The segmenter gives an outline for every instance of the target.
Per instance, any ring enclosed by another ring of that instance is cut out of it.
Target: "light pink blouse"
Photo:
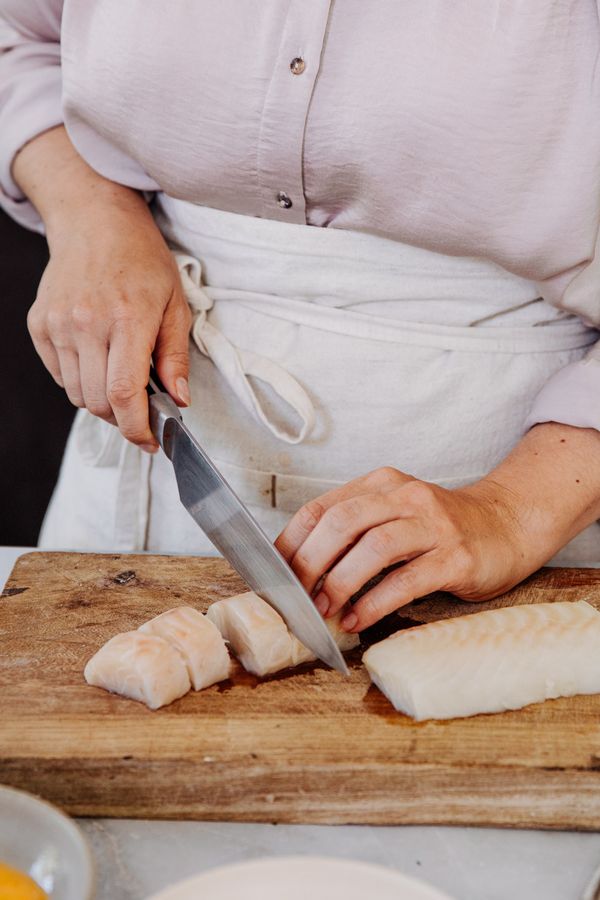
[[[243,214],[317,226],[365,230],[446,254],[483,257],[539,284],[544,299],[600,327],[600,26],[597,0],[372,0],[127,0],[0,0],[0,203],[28,227],[39,228],[39,219],[10,176],[15,152],[37,133],[63,121],[82,156],[104,176],[139,189],[161,189],[178,198]],[[542,415],[600,428],[600,364],[580,364],[576,374],[552,379]]]

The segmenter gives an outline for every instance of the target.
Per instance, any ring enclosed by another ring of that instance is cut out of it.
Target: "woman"
[[[173,476],[150,431],[145,390],[151,355],[164,383],[207,450],[271,535],[310,591],[326,576],[314,600],[322,613],[332,615],[373,575],[404,560],[347,612],[344,627],[357,632],[403,604],[439,588],[473,601],[505,591],[552,557],[600,562],[600,358],[595,327],[600,326],[598,230],[600,213],[599,14],[594,0],[473,3],[269,0],[157,3],[68,0],[1,0],[4,52],[0,60],[1,181],[3,206],[24,225],[46,231],[51,257],[27,322],[38,353],[79,412],[41,538],[43,546],[207,552],[200,533],[178,504]]]

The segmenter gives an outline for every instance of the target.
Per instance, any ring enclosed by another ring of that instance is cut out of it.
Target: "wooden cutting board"
[[[351,676],[348,680],[316,663],[260,681],[237,668],[230,682],[184,698],[156,712],[84,684],[82,673],[85,662],[108,638],[176,605],[189,604],[204,610],[212,600],[243,590],[243,584],[223,560],[177,557],[33,553],[19,559],[0,601],[0,781],[38,793],[76,815],[325,823],[441,823],[589,829],[600,828],[600,696],[559,699],[514,712],[443,722],[415,723],[397,712],[370,682],[357,650],[350,655]],[[501,605],[584,598],[600,608],[600,569],[544,569],[501,600],[472,606],[440,594],[414,604],[395,619],[394,628]],[[391,631],[390,622],[366,637],[365,644]]]

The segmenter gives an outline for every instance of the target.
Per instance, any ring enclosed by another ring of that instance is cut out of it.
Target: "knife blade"
[[[210,459],[184,423],[178,408],[152,370],[148,392],[151,430],[173,465],[182,504],[215,546],[249,586],[281,615],[291,632],[320,659],[344,674],[349,674],[345,661],[323,619],[295,574]]]

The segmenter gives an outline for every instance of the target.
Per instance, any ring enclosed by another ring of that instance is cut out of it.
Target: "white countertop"
[[[357,859],[393,867],[435,885],[457,900],[578,900],[600,861],[600,834],[444,827],[299,826],[256,824],[148,821],[139,820],[80,819],[79,823],[91,842],[98,869],[98,900],[139,900],[176,881],[215,866],[265,856],[300,854],[315,854]],[[0,586],[4,583],[22,548],[0,548]]]

